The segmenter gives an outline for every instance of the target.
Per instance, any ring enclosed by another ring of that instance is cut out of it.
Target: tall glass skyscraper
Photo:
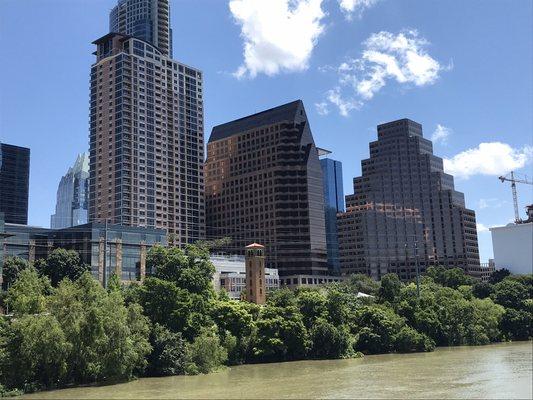
[[[421,124],[408,119],[402,119],[377,126],[378,140],[370,143],[370,157],[361,162],[362,176],[354,178],[354,194],[346,196],[346,212],[338,214],[338,222],[342,274],[365,273],[379,280],[385,273],[396,273],[403,281],[415,278],[418,269],[421,274],[430,266],[460,267],[475,277],[480,271],[475,212],[465,207],[464,194],[454,189],[454,177],[444,172],[442,158],[434,155],[431,141],[423,137]]]
[[[337,222],[337,213],[344,212],[344,198],[342,168],[342,162],[323,157],[320,161],[323,177],[324,199],[324,203],[326,230],[327,253],[328,259],[328,266],[332,274],[340,274],[340,261]]]
[[[163,36],[154,36],[151,41],[121,33],[112,32],[93,42],[97,47],[96,60],[91,69],[89,222],[109,222],[122,225],[162,229],[168,233],[170,242],[181,246],[205,238],[204,184],[203,175],[204,145],[203,134],[203,81],[202,72],[170,58]],[[114,13],[118,13],[119,22],[129,14],[122,15],[121,7],[141,6],[145,2],[129,0],[120,2]],[[151,7],[163,15],[168,13],[168,0],[151,0]],[[126,24],[124,29],[127,34],[130,28]],[[155,28],[160,33],[163,24]]]
[[[111,11],[109,21],[110,32],[115,33],[120,33],[138,38],[150,43],[159,49],[165,56],[172,57],[172,30],[170,27],[170,19],[169,0],[119,0],[117,5]]]
[[[51,217],[51,229],[58,229],[65,228],[88,223],[89,167],[89,157],[87,153],[79,154],[73,166],[70,167],[66,175],[62,177],[57,190],[57,198],[55,212]]]
[[[0,213],[4,213],[4,218],[6,223],[22,224],[27,224],[28,220],[29,175],[30,171],[30,149],[4,143],[0,143]]]

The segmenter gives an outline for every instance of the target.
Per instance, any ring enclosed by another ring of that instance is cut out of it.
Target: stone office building
[[[204,182],[203,177],[204,146],[203,133],[203,79],[201,71],[185,65],[170,58],[170,28],[168,22],[168,1],[164,0],[119,1],[118,7],[112,11],[111,25],[123,33],[110,33],[95,41],[96,60],[91,69],[89,222],[109,222],[115,224],[165,230],[173,239],[173,243],[184,245],[205,238]],[[128,18],[134,15],[146,22],[147,33]]]
[[[402,280],[409,280],[415,278],[417,267],[422,274],[430,265],[442,265],[448,267],[460,267],[473,276],[480,276],[478,245],[475,212],[465,207],[464,194],[455,190],[453,176],[444,172],[442,159],[434,155],[431,141],[423,137],[421,125],[408,119],[402,119],[377,126],[378,140],[370,143],[370,158],[362,161],[362,176],[354,178],[354,194],[346,196],[346,212],[338,214],[339,240],[342,272],[347,275],[355,273],[367,274],[375,279],[380,279],[385,273],[397,273]]]
[[[231,237],[233,242],[225,251],[235,254],[243,254],[244,246],[253,242],[263,243],[266,249],[266,268],[277,268],[280,276],[304,274],[313,275],[327,275],[327,268],[322,173],[316,148],[302,101],[299,100],[214,127],[209,140],[205,165],[206,193],[207,237],[212,238]]]

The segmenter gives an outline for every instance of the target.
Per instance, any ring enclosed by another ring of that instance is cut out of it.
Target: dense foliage
[[[96,382],[126,380],[136,376],[156,376],[207,373],[228,365],[247,363],[285,361],[312,358],[345,358],[378,353],[432,351],[435,346],[477,345],[504,340],[526,340],[532,337],[533,277],[502,274],[492,283],[477,283],[458,269],[430,268],[421,280],[419,299],[415,283],[403,284],[395,274],[386,274],[379,283],[361,275],[354,275],[342,283],[316,289],[280,290],[270,293],[265,306],[230,300],[224,292],[215,293],[211,283],[214,269],[209,260],[209,246],[203,245],[184,249],[155,247],[147,259],[149,275],[142,284],[121,285],[116,276],[111,278],[106,291],[70,252],[57,252],[35,268],[19,260],[9,261],[10,286],[3,300],[10,314],[0,320],[0,394]],[[359,297],[358,292],[369,294],[373,297]]]

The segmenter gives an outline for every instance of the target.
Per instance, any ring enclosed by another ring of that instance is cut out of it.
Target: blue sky
[[[368,143],[376,138],[376,124],[404,117],[423,123],[425,137],[439,137],[434,146],[435,154],[449,160],[446,167],[456,175],[456,188],[465,193],[467,206],[477,211],[481,257],[484,261],[493,255],[488,226],[505,224],[513,219],[510,185],[499,183],[497,176],[513,170],[532,176],[533,140],[532,26],[533,4],[530,0],[495,1],[490,0],[435,1],[411,0],[171,0],[174,58],[203,70],[205,79],[206,139],[212,126],[299,98],[305,102],[316,144],[332,150],[332,157],[343,161],[345,192],[352,193],[352,178],[360,174],[360,161],[368,156]],[[3,53],[0,68],[0,140],[32,148],[29,223],[47,227],[54,207],[57,183],[79,153],[88,149],[89,70],[94,59],[92,41],[108,32],[108,13],[116,0],[0,0],[0,47]],[[520,206],[533,202],[533,186],[518,186]]]

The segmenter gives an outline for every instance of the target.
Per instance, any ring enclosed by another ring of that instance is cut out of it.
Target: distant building
[[[159,230],[113,225],[107,226],[107,232],[104,224],[90,223],[83,225],[58,230],[15,224],[5,224],[3,234],[9,237],[4,239],[3,257],[19,257],[32,262],[38,259],[45,258],[56,248],[63,248],[76,251],[80,256],[82,262],[90,266],[94,277],[103,283],[113,274],[118,275],[122,281],[140,281],[146,276],[146,256],[149,249],[157,244],[166,245],[167,241],[165,231]],[[104,264],[107,272],[104,277]]]
[[[322,158],[320,161],[323,175],[324,203],[326,230],[327,253],[328,265],[331,274],[340,275],[340,260],[337,221],[337,213],[345,211],[344,202],[343,180],[342,169],[342,162],[327,158]]]
[[[285,276],[280,279],[280,285],[287,288],[294,289],[302,287],[319,287],[335,283],[339,283],[344,281],[344,277],[340,276],[336,276],[326,275],[322,276],[299,274],[301,275],[295,275]]]
[[[370,143],[370,158],[362,160],[362,176],[354,178],[354,194],[346,196],[346,212],[338,214],[339,239],[342,270],[344,274],[363,273],[377,280],[387,273],[396,273],[403,281],[415,278],[417,269],[423,274],[428,266],[437,265],[462,268],[471,275],[480,278],[478,246],[475,211],[465,208],[464,194],[455,190],[453,176],[444,172],[442,159],[434,155],[431,141],[423,137],[421,125],[408,118],[378,125],[378,140]]]
[[[143,40],[152,44],[160,50],[167,56],[172,57],[172,30],[170,27],[170,13],[169,0],[119,0],[117,5],[111,10],[109,18],[109,31],[129,35]]]
[[[327,275],[327,264],[322,173],[317,152],[302,100],[293,102],[214,127],[207,148],[208,156],[205,164],[207,237],[211,238],[232,237],[232,245],[223,251],[243,255],[245,246],[253,241],[266,245],[266,267],[278,269],[280,275],[308,274],[313,275]]]
[[[62,177],[58,187],[55,212],[51,217],[51,228],[56,229],[65,228],[88,223],[89,167],[89,158],[87,152],[78,156],[73,166],[70,167],[66,175]]]
[[[513,274],[533,274],[533,204],[528,207],[528,219],[521,224],[511,223],[505,226],[489,228],[491,232],[493,245],[494,261],[496,269],[506,268]]]
[[[28,218],[29,180],[30,168],[30,149],[4,143],[0,143],[0,212],[4,214],[4,219],[6,223],[27,224]]]
[[[215,267],[215,273],[213,277],[213,284],[216,291],[223,289],[226,291],[231,299],[238,300],[242,298],[246,292],[246,282],[245,257],[241,255],[212,255],[210,260]],[[265,275],[266,293],[279,289],[280,285],[278,270],[265,267]]]

